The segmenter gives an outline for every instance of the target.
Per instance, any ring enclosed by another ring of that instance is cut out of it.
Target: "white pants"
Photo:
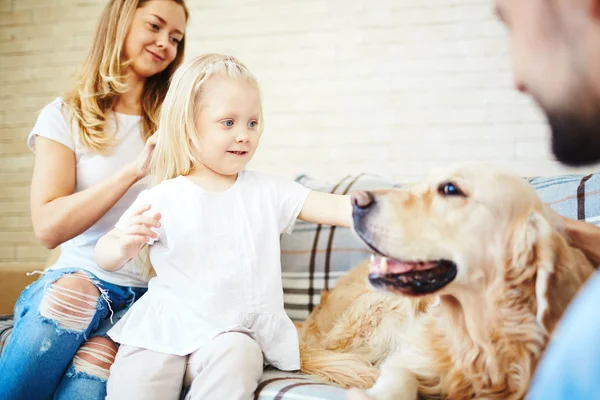
[[[255,341],[245,334],[237,332],[228,332],[218,336],[188,356],[177,356],[125,345],[120,346],[114,363],[111,368],[107,386],[107,400],[131,399],[158,400],[180,399],[182,389],[189,389],[185,396],[186,400],[202,399],[207,400],[216,399],[247,400],[252,398],[263,371],[263,358],[261,349]]]

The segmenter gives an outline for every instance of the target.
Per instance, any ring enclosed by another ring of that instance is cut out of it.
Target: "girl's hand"
[[[145,146],[143,150],[138,156],[134,162],[131,166],[134,170],[135,175],[137,178],[137,180],[141,179],[145,177],[149,171],[149,167],[151,158],[157,142],[158,132],[156,132],[147,139]]]
[[[161,227],[160,219],[161,217],[160,213],[156,213],[144,216],[142,214],[150,209],[150,205],[145,205],[136,210],[124,223],[120,230],[124,233],[119,239],[119,243],[120,253],[125,260],[129,260],[136,256],[144,246],[152,239],[156,239],[158,235],[150,229]]]

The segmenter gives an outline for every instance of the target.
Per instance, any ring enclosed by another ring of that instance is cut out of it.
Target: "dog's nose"
[[[354,206],[360,209],[365,209],[371,207],[375,202],[374,196],[370,192],[366,191],[357,191],[351,195],[352,203]]]

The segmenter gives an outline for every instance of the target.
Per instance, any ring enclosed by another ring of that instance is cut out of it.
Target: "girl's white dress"
[[[166,181],[148,190],[143,191],[117,224],[119,228],[127,216],[134,210],[145,204],[151,204],[151,212],[160,212],[162,226],[155,230],[159,236],[150,246],[150,258],[158,276],[150,279],[148,292],[137,301],[126,314],[109,332],[109,336],[118,343],[170,354],[187,355],[200,348],[218,334],[232,330],[246,332],[259,343],[268,363],[282,370],[296,370],[300,367],[297,331],[284,310],[281,276],[280,233],[291,233],[298,215],[310,190],[297,183],[254,172],[243,171],[229,190],[217,193],[205,191],[183,176]]]

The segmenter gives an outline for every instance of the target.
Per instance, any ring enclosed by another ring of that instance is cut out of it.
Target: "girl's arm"
[[[320,224],[338,226],[350,228],[353,226],[352,209],[350,195],[343,195],[333,194],[316,191],[311,191],[305,201],[301,212],[297,218],[301,220]]]
[[[76,180],[76,165],[75,152],[56,141],[37,135],[35,163],[31,188],[30,204],[33,227],[36,236],[46,248],[52,249],[87,230],[111,209],[133,184],[145,176],[155,141],[149,139],[142,153],[137,160],[98,184],[80,192],[74,193]]]
[[[122,245],[125,236],[125,233],[115,228],[100,238],[95,247],[95,260],[99,267],[109,272],[119,271],[131,258],[128,258],[123,254]],[[140,250],[143,245],[145,243],[140,243]]]

